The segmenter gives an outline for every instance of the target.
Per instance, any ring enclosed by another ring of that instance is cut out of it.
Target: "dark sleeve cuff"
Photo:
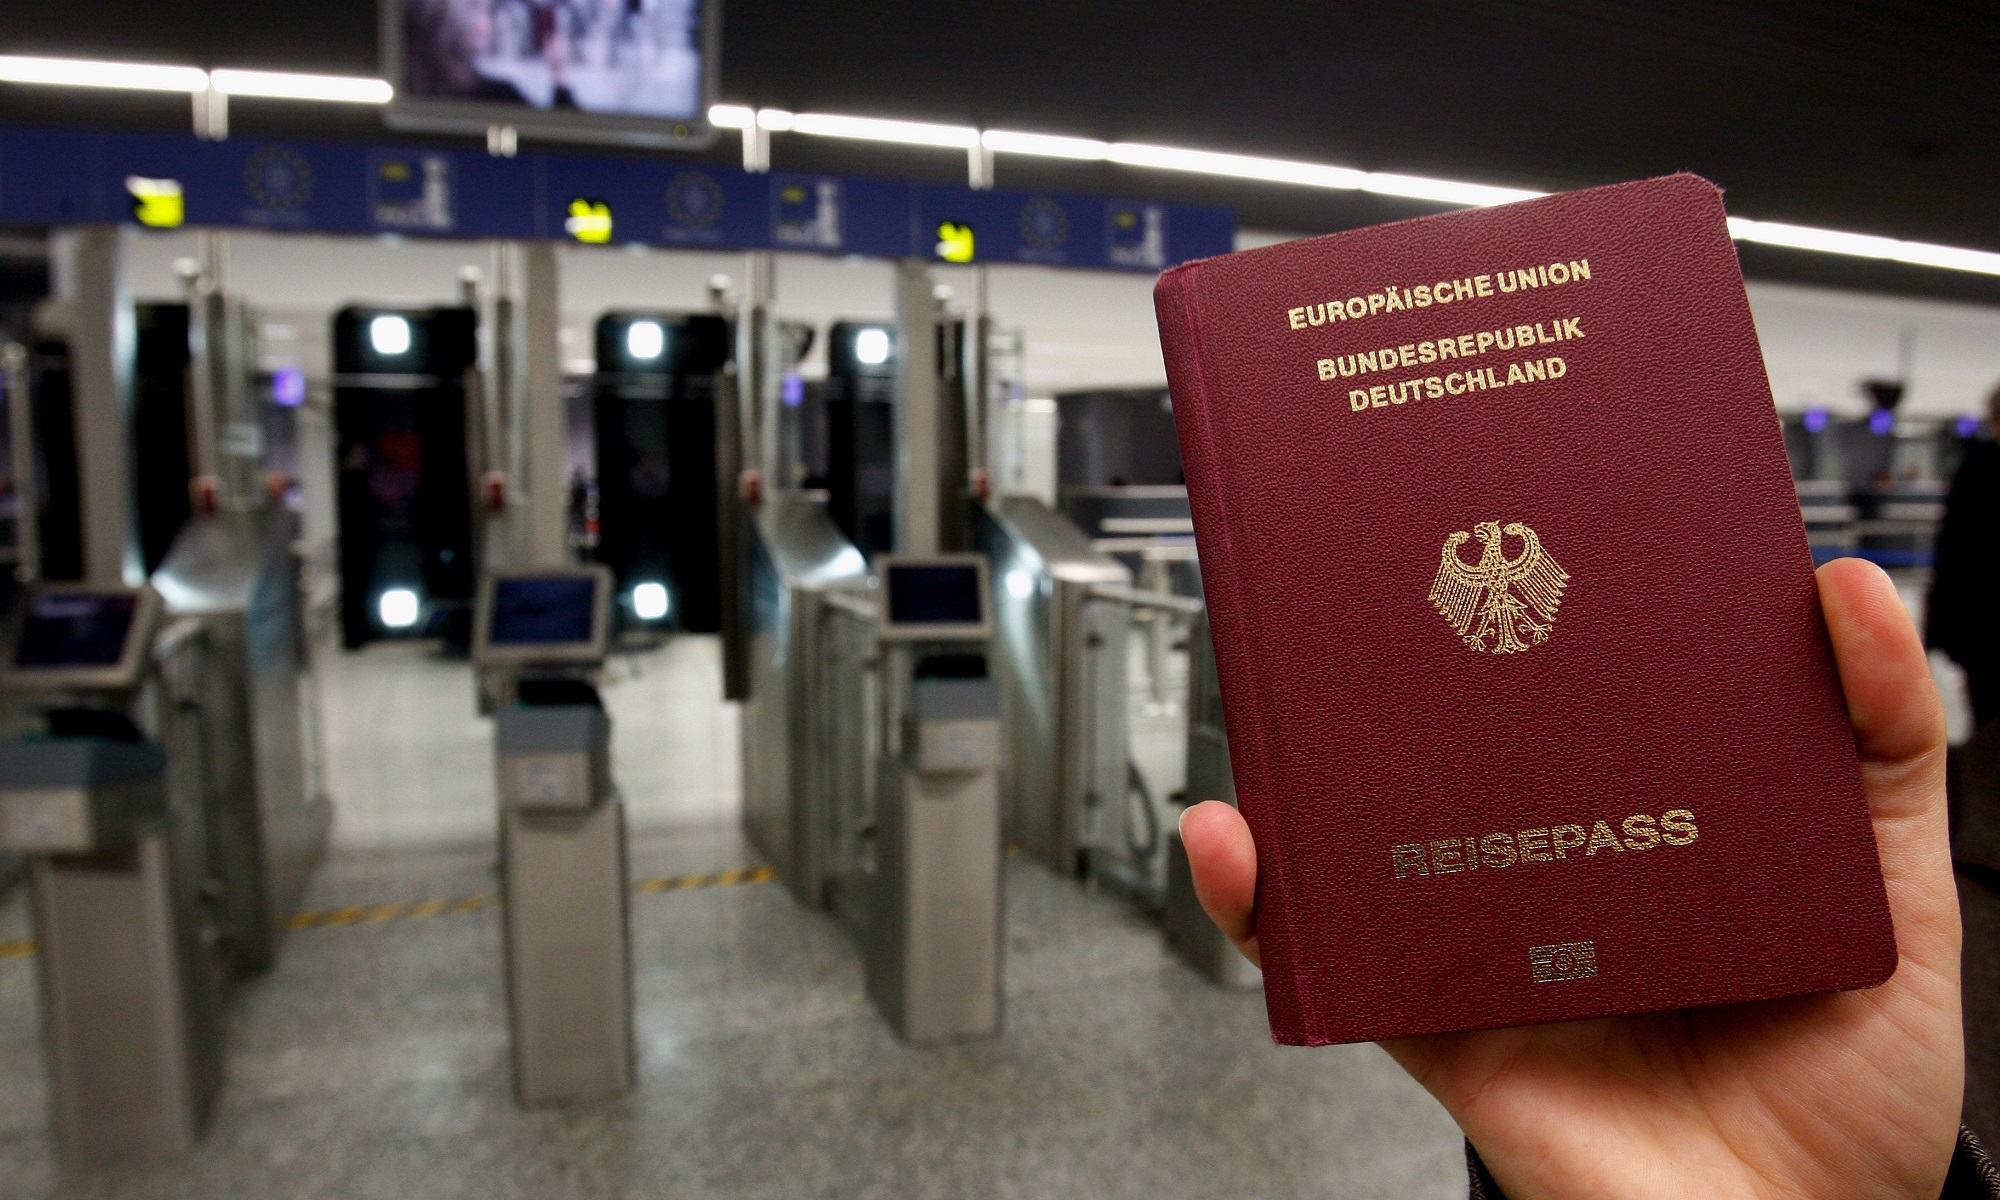
[[[1945,1184],[1940,1194],[1940,1200],[2000,1200],[2000,1170],[1979,1139],[1969,1128],[1961,1126]],[[1468,1139],[1465,1146],[1469,1184],[1469,1200],[1505,1200],[1505,1196]]]

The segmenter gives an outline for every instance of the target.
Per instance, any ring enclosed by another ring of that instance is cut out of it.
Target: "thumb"
[[[1947,830],[1944,779],[1946,724],[1921,640],[1889,577],[1877,566],[1857,559],[1838,559],[1818,571],[1821,600],[1855,737],[1901,956],[1956,975],[1960,929]]]

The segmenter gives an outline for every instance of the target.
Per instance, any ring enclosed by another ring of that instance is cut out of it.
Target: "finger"
[[[1818,574],[1822,604],[1855,736],[1900,953],[1904,959],[1924,963],[1955,992],[1961,936],[1955,884],[1951,868],[1944,795],[1945,719],[1921,641],[1888,576],[1878,567],[1857,559],[1840,559],[1823,566]]]
[[[1180,833],[1188,858],[1196,894],[1205,912],[1240,951],[1253,962],[1259,961],[1253,918],[1257,865],[1253,835],[1241,814],[1229,804],[1211,799],[1184,810],[1179,821]]]
[[[1820,593],[1860,754],[1866,761],[1899,762],[1943,751],[1946,723],[1920,638],[1889,577],[1875,564],[1851,558],[1831,561],[1818,571]]]

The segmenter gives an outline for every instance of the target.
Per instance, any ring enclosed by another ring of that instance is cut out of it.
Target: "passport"
[[[1898,961],[1865,795],[1782,438],[1719,190],[1685,174],[1366,228],[1193,262],[1162,275],[1155,296],[1223,695],[1238,802],[1256,837],[1260,882],[1255,913],[1272,1034],[1281,1044],[1324,1044],[1692,1007],[1876,986]]]

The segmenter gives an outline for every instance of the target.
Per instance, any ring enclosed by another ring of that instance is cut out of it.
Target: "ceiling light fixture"
[[[809,135],[961,149],[969,148],[979,143],[979,132],[972,127],[910,121],[846,116],[820,113],[783,113],[778,110],[761,110],[758,115],[761,126]]]
[[[209,73],[210,84],[215,90],[234,96],[242,96],[371,104],[384,104],[393,99],[394,89],[386,80],[363,77],[232,69],[217,69]]]
[[[1545,196],[1546,192],[1257,156],[1034,133],[789,112],[765,108],[754,112],[755,122],[765,130],[817,134],[959,148],[978,145],[991,152],[1114,163],[1128,166],[1386,195],[1464,206],[1489,206]],[[1737,241],[2000,276],[2000,253],[1733,217],[1728,228]],[[741,129],[753,119],[753,110],[743,106],[716,106],[710,113],[712,124]]]
[[[2000,276],[2000,253],[1967,249],[1731,216],[1728,223],[1732,237],[1739,241]]]
[[[169,65],[23,56],[0,55],[0,82],[192,93],[209,87],[207,73],[199,68]]]

